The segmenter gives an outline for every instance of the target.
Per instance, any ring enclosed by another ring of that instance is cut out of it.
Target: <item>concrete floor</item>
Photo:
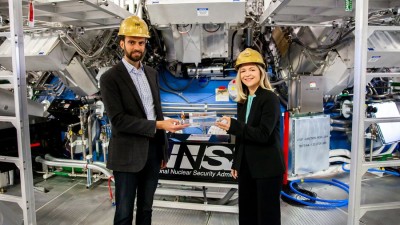
[[[86,178],[53,177],[47,180],[38,182],[40,178],[36,178],[36,186],[46,188],[50,192],[35,191],[35,201],[37,221],[38,225],[75,225],[94,224],[98,225],[112,224],[115,207],[111,203],[106,181],[101,181],[90,189],[86,189]],[[197,210],[166,208],[159,208],[155,207],[153,217],[153,225],[233,225],[238,224],[238,217],[237,213],[208,212]],[[326,209],[292,206],[282,201],[281,207],[282,211],[282,225],[308,225],[312,224],[333,225],[342,225],[347,223],[347,208]],[[400,178],[395,176],[378,177],[374,175],[369,175],[364,177],[362,197],[364,203],[374,203],[392,201],[400,201]],[[360,224],[381,225],[400,224],[400,214],[398,209],[368,212],[360,219]],[[22,225],[22,211],[17,204],[6,202],[0,202],[0,225]],[[342,199],[348,197],[345,192],[333,186],[318,184],[313,185],[305,184],[305,188],[317,193],[318,197],[330,199]],[[333,177],[326,177],[329,179],[336,178],[348,184],[349,174],[340,174]],[[7,193],[16,195],[20,193],[19,187],[9,187]],[[156,199],[168,199],[157,195]]]

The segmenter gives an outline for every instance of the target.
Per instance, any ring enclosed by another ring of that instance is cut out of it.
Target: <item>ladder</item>
[[[23,36],[23,27],[22,23],[23,19],[22,8],[22,1],[8,0],[11,33],[2,34],[2,36],[9,36],[12,44],[12,65],[13,75],[9,77],[4,77],[13,80],[15,108],[15,116],[0,116],[0,122],[10,122],[16,129],[17,133],[18,157],[2,156],[0,154],[0,161],[3,162],[14,163],[20,171],[21,196],[17,196],[4,194],[0,194],[0,201],[16,202],[22,209],[23,213],[23,220],[25,225],[36,225],[35,202],[34,198],[33,179],[31,156],[28,113],[27,110],[27,96],[26,75],[24,49]]]
[[[400,160],[382,161],[384,162],[372,161],[367,162],[364,160],[365,138],[365,128],[374,123],[381,123],[400,122],[400,118],[382,118],[378,119],[372,118],[366,118],[365,113],[365,95],[366,79],[370,80],[374,77],[400,77],[400,73],[366,73],[367,63],[367,42],[368,36],[376,30],[400,30],[400,27],[390,27],[386,26],[376,27],[368,27],[368,12],[370,0],[357,0],[355,9],[356,13],[355,20],[356,24],[355,35],[354,88],[353,111],[352,138],[351,157],[350,186],[348,216],[347,225],[359,225],[360,219],[367,211],[382,210],[400,208],[400,202],[393,202],[369,204],[361,204],[362,177],[369,168],[378,167],[400,166]]]

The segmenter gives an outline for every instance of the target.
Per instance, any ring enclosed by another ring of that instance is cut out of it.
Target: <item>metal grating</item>
[[[210,214],[205,212],[188,210],[176,209],[155,208],[153,212],[153,225],[165,225],[169,224],[180,225],[206,225],[209,218]]]

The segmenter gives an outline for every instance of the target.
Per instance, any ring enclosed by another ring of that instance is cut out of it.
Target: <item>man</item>
[[[114,225],[132,225],[135,198],[137,193],[136,225],[151,225],[153,197],[157,186],[160,167],[165,167],[167,160],[167,150],[168,144],[165,131],[175,132],[189,125],[179,125],[179,121],[174,119],[164,120],[162,114],[157,71],[152,68],[142,64],[141,61],[144,55],[146,42],[149,35],[147,24],[137,16],[130,16],[122,22],[118,33],[120,46],[124,51],[123,60],[103,74],[100,80],[101,93],[107,114],[110,119],[112,127],[112,136],[110,141],[107,168],[113,170],[115,182],[116,209],[114,219]]]

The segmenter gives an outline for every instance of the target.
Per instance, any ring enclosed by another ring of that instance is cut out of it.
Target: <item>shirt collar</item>
[[[143,64],[140,62],[139,61],[140,65],[140,68],[138,69],[127,61],[125,58],[122,58],[122,61],[129,73],[133,72],[144,71]]]

